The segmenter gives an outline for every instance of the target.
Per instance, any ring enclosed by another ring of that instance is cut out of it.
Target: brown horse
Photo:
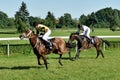
[[[109,47],[110,45],[110,43],[106,40],[102,40],[104,39],[93,36],[92,37],[94,41],[94,44],[91,44],[89,40],[86,36],[82,35],[80,35],[77,33],[71,33],[71,35],[70,35],[68,43],[71,44],[72,42],[72,41],[76,40],[77,42],[77,52],[75,58],[75,59],[79,59],[78,58],[80,54],[81,50],[86,49],[90,49],[88,48],[95,47],[96,48],[97,54],[96,58],[98,58],[98,57],[100,54],[101,52],[101,54],[104,59],[103,51],[102,53],[101,46],[104,41]]]
[[[37,57],[38,63],[38,65],[41,65],[40,60],[41,56],[44,61],[44,63],[46,67],[47,70],[48,68],[47,63],[48,65],[46,58],[46,54],[49,54],[51,52],[61,55],[59,57],[59,61],[60,65],[62,65],[61,60],[62,54],[66,52],[70,53],[68,49],[66,48],[66,44],[64,40],[65,39],[59,38],[52,38],[51,41],[53,43],[53,47],[51,51],[48,51],[48,50],[43,43],[43,41],[37,36],[35,35],[37,34],[33,34],[35,33],[31,30],[29,29],[27,30],[20,35],[21,40],[22,39],[25,38],[29,38],[30,43],[33,49],[34,53]]]

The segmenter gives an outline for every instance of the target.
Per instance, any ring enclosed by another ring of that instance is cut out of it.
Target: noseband
[[[31,38],[31,35],[32,31],[30,30],[28,34],[27,33],[26,37]]]

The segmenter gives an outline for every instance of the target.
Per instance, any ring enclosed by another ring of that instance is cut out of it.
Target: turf
[[[62,60],[63,66],[61,66],[58,62],[58,55],[54,54],[47,55],[47,61],[51,64],[48,64],[48,70],[46,70],[44,65],[41,66],[37,65],[37,61],[36,56],[32,53],[28,55],[23,55],[17,54],[12,55],[9,57],[4,56],[0,56],[0,79],[3,80],[119,80],[120,73],[120,65],[119,60],[120,62],[119,53],[120,55],[119,49],[109,50],[103,51],[105,56],[105,58],[101,58],[103,57],[99,56],[98,59],[95,59],[96,55],[96,53],[95,49],[89,49],[91,50],[82,51],[81,54],[80,59],[79,59],[75,61],[70,61],[68,58],[68,54],[64,54]],[[72,53],[72,56],[76,55],[75,54],[74,50]],[[42,62],[43,64],[43,61]]]
[[[70,61],[68,58],[68,54],[64,54],[62,58],[63,67],[58,62],[58,55],[54,54],[47,55],[47,61],[51,64],[48,64],[48,70],[46,70],[44,65],[41,66],[37,65],[37,61],[36,57],[32,52],[29,54],[10,54],[9,58],[5,55],[0,55],[0,80],[119,80],[120,72],[120,67],[119,69],[120,64],[120,60],[119,55],[120,55],[119,48],[115,49],[110,49],[108,48],[107,50],[103,51],[105,56],[104,60],[100,55],[97,60],[96,58],[95,60],[96,54],[96,52],[94,48],[89,50],[83,51],[81,52],[80,59],[74,61]],[[119,31],[113,32],[108,29],[96,29],[95,32],[94,32],[90,34],[95,36],[108,35],[119,35]],[[77,30],[75,29],[60,29],[58,30],[52,31],[51,37],[52,36],[69,36],[71,32],[75,32]],[[18,37],[19,35],[20,34],[14,33],[5,34],[3,31],[4,34],[0,34],[0,37]],[[29,43],[28,41],[10,41],[10,44],[20,44]],[[75,50],[71,52],[73,57],[75,54]],[[119,37],[118,39],[115,39],[115,41],[120,41]],[[8,43],[0,41],[0,44],[4,43]],[[112,41],[114,40],[112,39],[108,39]],[[42,62],[43,64],[43,61]]]

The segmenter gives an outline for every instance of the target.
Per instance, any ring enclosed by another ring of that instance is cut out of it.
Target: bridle
[[[29,32],[25,37],[31,38],[31,35],[32,31],[30,29]]]
[[[31,35],[32,31],[30,29],[29,32],[25,37],[28,38],[26,37],[31,38],[32,38],[32,33]],[[37,46],[38,41],[39,42],[38,38],[36,38],[36,42],[34,48],[38,47]]]

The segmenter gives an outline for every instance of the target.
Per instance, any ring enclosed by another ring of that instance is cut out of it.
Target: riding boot
[[[49,47],[51,51],[52,49],[52,44],[53,43],[49,42]]]
[[[94,41],[91,37],[90,40],[90,44],[94,44]]]
[[[50,49],[48,50],[52,50],[52,43],[49,41],[45,41],[47,42],[47,47]]]

